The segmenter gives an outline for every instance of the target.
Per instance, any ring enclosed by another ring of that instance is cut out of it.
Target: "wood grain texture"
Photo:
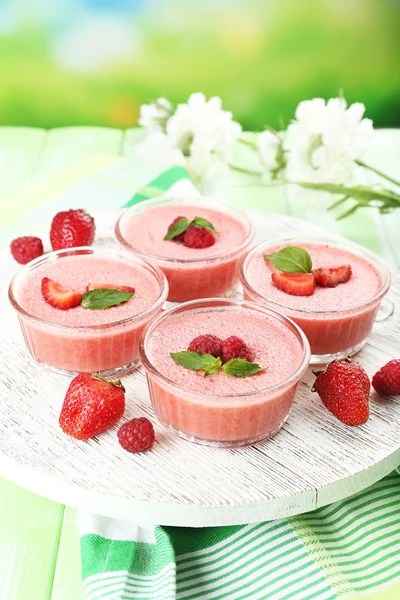
[[[2,257],[0,316],[9,342],[6,353],[0,349],[2,380],[0,384],[0,445],[2,474],[32,490],[64,503],[102,514],[148,523],[200,526],[255,522],[301,513],[356,492],[384,476],[400,463],[400,399],[371,403],[371,418],[365,426],[353,429],[343,425],[324,408],[317,395],[309,393],[313,377],[310,370],[301,382],[291,414],[282,431],[272,439],[249,448],[218,450],[197,446],[165,434],[160,427],[156,427],[157,444],[151,454],[136,456],[121,452],[116,439],[116,428],[86,443],[77,442],[62,434],[56,422],[69,379],[45,371],[27,355],[16,319],[6,301],[6,284],[16,267],[5,252]],[[382,364],[400,352],[399,321],[397,311],[389,320],[376,324],[370,343],[358,356],[370,375]],[[322,233],[319,229],[294,219],[260,212],[252,215],[258,226],[258,238],[266,239],[282,235]],[[127,407],[125,419],[146,414],[154,421],[143,370],[139,370],[124,380],[127,390]],[[399,306],[400,278],[395,274],[390,294],[395,305]],[[102,233],[109,240],[109,231]],[[101,219],[110,223],[115,219]]]

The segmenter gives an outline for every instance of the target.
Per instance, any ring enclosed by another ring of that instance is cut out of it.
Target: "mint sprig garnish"
[[[166,241],[173,239],[178,236],[182,234],[192,225],[198,228],[203,228],[208,230],[217,235],[219,234],[215,229],[211,222],[204,218],[200,217],[194,217],[191,221],[185,217],[183,217],[172,226],[163,239]]]
[[[260,367],[258,364],[250,362],[244,359],[239,358],[235,358],[222,365],[222,371],[226,374],[235,377],[246,377],[265,370],[265,368]]]
[[[309,273],[312,269],[312,260],[310,255],[304,248],[293,246],[288,246],[276,252],[268,255],[264,255],[264,258],[268,260],[278,269],[286,273]]]
[[[173,360],[185,368],[195,371],[205,370],[204,377],[214,374],[220,369],[227,375],[235,377],[244,377],[252,375],[265,369],[256,364],[243,359],[232,359],[223,365],[220,357],[216,358],[209,354],[201,354],[196,352],[186,351],[182,351],[174,353],[169,353]]]
[[[194,217],[194,218],[191,223],[193,225],[198,228],[203,228],[208,230],[217,235],[219,234],[215,229],[211,222],[204,218],[198,217]]]
[[[170,240],[185,232],[188,228],[190,224],[190,220],[186,218],[182,218],[173,225],[173,226],[167,233],[163,239],[166,240]]]
[[[86,292],[83,297],[81,302],[81,306],[87,309],[94,310],[101,310],[127,302],[134,294],[134,292],[125,292],[113,289],[103,288],[99,288]]]

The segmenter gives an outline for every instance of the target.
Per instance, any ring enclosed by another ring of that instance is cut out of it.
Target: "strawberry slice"
[[[314,279],[314,275],[310,273],[292,273],[274,272],[272,275],[272,280],[275,286],[280,290],[288,294],[298,296],[308,296],[313,294],[315,286]]]
[[[346,283],[350,278],[352,274],[351,265],[347,264],[337,267],[328,268],[324,269],[320,268],[313,271],[316,285],[323,287],[335,287],[341,283]]]
[[[123,286],[125,285],[119,286],[114,284],[96,283],[89,282],[86,287],[86,291],[91,291],[97,289],[106,289],[117,290],[122,292],[135,293],[135,288],[128,286]]]
[[[42,279],[41,289],[44,300],[53,307],[62,310],[66,310],[80,305],[84,294],[80,293],[65,287],[49,278],[46,277]]]

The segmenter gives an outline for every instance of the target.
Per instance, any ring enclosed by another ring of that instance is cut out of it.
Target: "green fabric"
[[[162,173],[148,184],[148,185],[138,191],[123,207],[129,207],[149,198],[160,196],[174,184],[181,179],[189,179],[188,173],[184,167],[178,166],[174,166]]]

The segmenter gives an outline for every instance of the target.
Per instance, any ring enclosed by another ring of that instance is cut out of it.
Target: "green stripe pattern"
[[[356,496],[303,515],[283,520],[244,526],[196,529],[169,527],[154,527],[154,543],[106,539],[94,532],[82,535],[81,542],[84,588],[87,600],[140,600],[145,599],[168,600],[333,600],[337,598],[364,599],[373,592],[380,592],[376,598],[382,599],[400,597],[393,594],[393,586],[400,585],[400,532],[398,522],[400,507],[400,478],[397,471]],[[113,520],[106,518],[108,535],[112,536]]]

